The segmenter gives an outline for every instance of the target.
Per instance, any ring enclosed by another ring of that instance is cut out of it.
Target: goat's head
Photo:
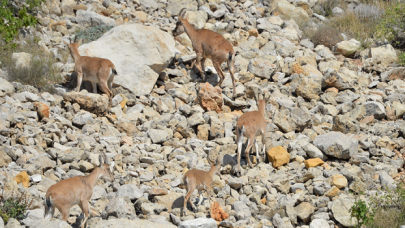
[[[179,12],[178,16],[178,20],[176,24],[176,28],[172,32],[175,37],[185,32],[184,23],[184,22],[188,20],[188,16],[184,17],[186,13],[186,9],[184,8]]]
[[[68,48],[71,54],[72,54],[73,49],[74,50],[78,50],[78,48],[81,44],[82,43],[82,39],[78,39],[80,40],[76,43],[76,41],[77,37],[75,35],[75,38],[73,42],[72,43],[71,38],[69,38],[70,44],[69,44],[65,41],[62,42],[68,47]]]
[[[101,172],[100,177],[107,181],[111,182],[114,180],[113,171],[114,166],[114,162],[112,162],[110,163],[105,153],[102,153],[102,156],[99,157],[100,164],[99,169],[100,167],[102,171]]]
[[[214,171],[215,174],[219,174],[219,173],[221,166],[221,162],[219,158],[219,157],[214,161],[216,162],[211,162],[209,161],[210,166],[211,164],[211,170],[215,170]]]

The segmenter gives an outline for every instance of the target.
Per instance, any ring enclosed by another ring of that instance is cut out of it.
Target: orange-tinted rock
[[[304,69],[302,67],[299,63],[295,63],[293,66],[292,74],[293,73],[295,73],[299,74],[304,73]]]
[[[18,184],[22,183],[22,185],[26,188],[28,188],[30,179],[27,173],[25,172],[27,171],[23,171],[18,174],[17,175],[14,179],[17,183]]]
[[[167,195],[168,193],[167,189],[161,188],[157,188],[153,187],[155,188],[151,188],[149,192],[149,195],[154,196],[158,196]]]
[[[132,137],[126,136],[122,136],[121,138],[121,142],[124,144],[126,144],[130,146],[134,145],[133,144],[133,142]]]
[[[322,159],[318,158],[312,158],[314,159],[309,159],[305,161],[304,162],[307,169],[311,167],[314,167],[319,166],[324,164],[324,161]]]
[[[50,112],[49,107],[45,104],[41,102],[34,102],[33,104],[35,108],[38,113],[38,115],[42,118],[49,118],[49,114]]]
[[[276,168],[283,165],[288,163],[290,159],[290,154],[281,146],[276,146],[278,147],[274,147],[268,151],[267,152],[267,156],[269,161],[272,162],[273,166],[274,167]]]
[[[249,36],[253,36],[258,37],[259,33],[260,32],[256,31],[258,30],[253,28],[248,31],[249,35]]]
[[[369,123],[372,123],[374,120],[374,116],[368,116],[366,117],[360,121],[358,122],[367,124]]]
[[[217,202],[214,202],[211,207],[211,217],[217,221],[221,221],[227,219],[229,216],[219,205]]]
[[[206,84],[202,84],[199,92],[197,98],[198,103],[206,110],[209,111],[215,111],[219,113],[223,112],[222,111],[223,103],[222,94],[222,90],[218,87],[214,87],[210,84],[208,83],[204,83]]]

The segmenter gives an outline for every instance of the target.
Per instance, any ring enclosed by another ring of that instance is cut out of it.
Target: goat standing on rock
[[[77,44],[76,41],[76,36],[73,44],[70,39],[70,45],[64,41],[64,44],[68,47],[69,51],[75,62],[75,71],[77,75],[77,92],[81,92],[80,91],[82,80],[91,82],[93,89],[93,93],[97,93],[97,83],[98,83],[102,92],[106,93],[109,98],[109,104],[108,109],[112,108],[111,107],[112,99],[113,98],[112,85],[115,75],[117,75],[117,72],[113,63],[109,59],[100,58],[85,56],[80,56],[78,49],[82,41],[81,38]]]
[[[219,172],[221,163],[219,159],[217,158],[214,164],[210,162],[211,168],[207,173],[207,171],[194,169],[187,171],[183,178],[183,183],[187,189],[187,193],[184,198],[184,202],[183,211],[184,215],[187,215],[187,201],[192,205],[194,211],[196,211],[196,207],[194,205],[191,201],[190,198],[195,189],[198,189],[199,195],[199,200],[198,205],[200,205],[203,199],[202,194],[202,190],[206,190],[207,194],[208,200],[211,201],[211,187],[213,180],[213,175]]]
[[[62,213],[62,220],[67,221],[69,214],[70,208],[75,205],[79,205],[85,216],[81,226],[83,228],[89,216],[89,201],[93,193],[93,188],[100,177],[108,181],[112,182],[114,179],[112,172],[114,166],[114,162],[109,163],[105,153],[102,154],[104,164],[100,155],[100,166],[95,168],[88,176],[77,176],[63,180],[50,187],[46,192],[44,206],[45,204],[45,219],[52,219],[56,208]]]
[[[248,140],[248,144],[245,150],[245,155],[247,159],[249,167],[253,165],[252,164],[249,157],[249,153],[252,147],[253,143],[255,143],[256,153],[256,159],[260,158],[259,157],[258,152],[259,152],[258,148],[258,144],[255,137],[261,135],[262,139],[263,148],[262,149],[263,153],[265,153],[265,134],[267,126],[267,122],[265,118],[265,112],[266,100],[263,99],[258,101],[257,102],[256,97],[254,97],[258,106],[258,110],[245,113],[241,116],[239,118],[236,125],[237,147],[237,160],[238,164],[236,173],[240,175],[241,173],[241,168],[240,163],[242,148],[243,141],[244,135]]]
[[[188,16],[184,18],[186,11],[184,7],[179,13],[178,17],[178,21],[176,27],[173,31],[173,35],[177,36],[185,32],[191,40],[193,48],[196,53],[196,66],[205,82],[205,77],[204,73],[205,69],[205,62],[206,58],[211,59],[214,67],[219,75],[220,79],[219,83],[216,85],[220,87],[224,80],[225,76],[221,69],[221,64],[227,60],[228,68],[232,78],[233,88],[233,98],[236,98],[235,83],[234,70],[235,56],[235,52],[230,42],[218,33],[205,29],[198,30],[193,27],[188,21]]]

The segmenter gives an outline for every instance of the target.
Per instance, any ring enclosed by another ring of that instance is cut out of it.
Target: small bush
[[[39,6],[43,0],[28,0],[25,2],[29,5],[28,8],[24,7],[18,11],[11,6],[8,0],[0,0],[0,39],[4,40],[4,42],[14,48],[16,47],[16,44],[12,43],[18,34],[19,30],[23,27],[28,26],[35,26],[38,22],[36,18],[31,14],[35,8]]]
[[[363,225],[370,228],[398,228],[402,225],[405,225],[405,186],[404,182],[400,182],[395,190],[390,190],[383,195],[371,197],[369,204],[361,200],[357,200],[350,210],[352,218],[358,218],[358,223],[357,227],[361,227]]]
[[[395,47],[403,49],[405,48],[405,3],[398,2],[390,7],[386,8],[384,16],[380,23],[378,27],[378,32],[381,38],[385,38],[391,42]]]
[[[103,25],[97,25],[99,26],[95,26],[88,28],[78,30],[76,33],[77,40],[82,39],[82,43],[88,43],[94,41],[98,39],[105,33],[113,28],[113,26]]]
[[[398,64],[402,66],[405,66],[405,52],[402,52],[398,54]]]
[[[20,220],[24,219],[24,215],[27,209],[31,206],[32,200],[24,193],[22,194],[18,194],[21,196],[12,195],[10,198],[6,199],[1,194],[0,197],[0,215],[2,218],[5,224],[7,223],[10,218],[14,218],[18,220]]]
[[[7,72],[8,80],[13,81],[19,82],[23,84],[27,84],[35,87],[42,91],[53,92],[53,88],[52,84],[56,83],[62,80],[62,78],[58,69],[55,64],[55,58],[52,53],[46,54],[37,44],[37,38],[32,38],[34,39],[29,39],[24,42],[20,42],[21,44],[14,49],[7,49],[0,53],[0,60],[1,64],[0,67]],[[12,52],[23,52],[31,54],[31,60],[25,67],[21,67],[16,65],[16,59],[12,58]]]
[[[336,29],[332,27],[325,25],[319,27],[317,31],[311,36],[313,37],[309,37],[315,45],[315,46],[319,45],[323,45],[329,48],[331,48],[341,41],[342,41],[342,38],[339,31]]]

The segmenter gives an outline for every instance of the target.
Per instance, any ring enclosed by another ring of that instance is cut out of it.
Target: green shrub
[[[344,8],[346,7],[344,5],[343,7],[344,1],[340,0],[325,0],[320,3],[320,6],[323,8],[325,16],[329,17],[330,16],[334,13],[332,13],[333,8],[337,7]]]
[[[385,38],[391,42],[395,47],[400,48],[405,48],[405,3],[398,2],[389,7],[385,8],[385,14],[378,27],[378,32],[381,38]]]
[[[402,52],[398,54],[398,64],[402,66],[405,66],[405,52]]]
[[[94,41],[98,39],[105,33],[111,29],[113,28],[113,26],[103,25],[99,25],[95,26],[88,28],[77,30],[76,33],[77,40],[82,39],[82,43],[88,43]]]
[[[0,68],[6,71],[8,76],[8,80],[13,81],[19,82],[23,84],[27,84],[33,86],[37,88],[41,91],[53,92],[53,84],[61,81],[62,78],[58,69],[55,64],[55,58],[52,53],[49,54],[45,53],[37,43],[37,38],[32,38],[26,40],[19,45],[14,48],[7,49],[0,53],[0,61],[1,63]],[[21,67],[16,65],[16,59],[12,58],[12,54],[15,52],[23,52],[31,54],[31,61],[25,65],[27,67]]]
[[[0,215],[2,218],[5,224],[7,223],[10,218],[14,218],[18,220],[20,220],[24,219],[24,215],[26,211],[30,206],[32,202],[32,198],[31,200],[25,193],[22,194],[18,194],[21,196],[18,196],[14,195],[9,198],[5,199],[2,194],[1,196],[0,194]]]
[[[370,202],[368,204],[362,200],[357,200],[350,210],[352,218],[358,218],[358,226],[356,227],[361,227],[363,225],[370,228],[399,228],[401,225],[405,225],[405,186],[404,181],[398,184],[397,188],[393,190],[389,190],[383,195],[378,196],[376,195],[370,198]]]
[[[39,22],[34,16],[30,14],[36,7],[40,5],[43,0],[27,0],[26,4],[30,4],[28,8],[24,7],[18,11],[9,5],[9,0],[0,0],[0,38],[4,40],[7,45],[11,45],[14,49],[16,46],[16,44],[9,44],[15,39],[18,34],[20,28],[27,26],[34,26]]]

